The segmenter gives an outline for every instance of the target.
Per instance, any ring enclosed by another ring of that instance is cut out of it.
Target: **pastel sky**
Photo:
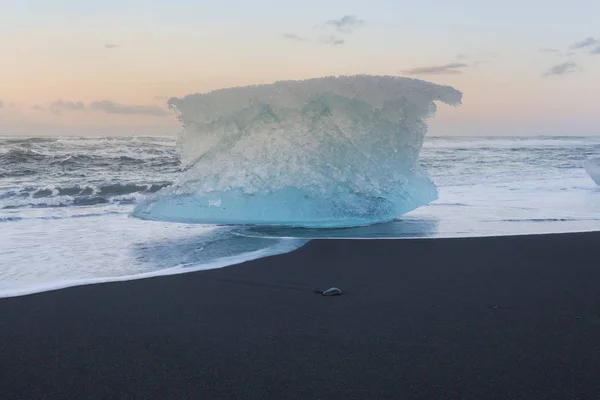
[[[600,135],[600,0],[499,0],[412,0],[329,1],[241,0],[204,1],[196,0],[61,0],[2,1],[0,17],[0,134],[50,135],[163,134],[179,132],[181,126],[166,107],[167,98],[226,87],[332,75],[366,74],[407,76],[453,86],[465,94],[461,108],[440,106],[437,117],[430,123],[430,135]]]

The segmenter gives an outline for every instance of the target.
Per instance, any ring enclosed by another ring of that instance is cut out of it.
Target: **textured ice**
[[[184,128],[179,141],[184,170],[171,187],[164,188],[138,206],[132,215],[145,219],[193,223],[275,225],[321,228],[355,226],[387,221],[437,199],[437,190],[418,161],[427,127],[426,119],[434,116],[438,100],[458,107],[463,94],[453,88],[419,80],[386,76],[368,76],[360,75],[277,82],[273,84],[234,88],[170,99],[169,104],[178,114]]]
[[[600,157],[596,158],[593,158],[589,159],[584,163],[584,167],[587,172],[593,181],[598,185],[600,185]]]

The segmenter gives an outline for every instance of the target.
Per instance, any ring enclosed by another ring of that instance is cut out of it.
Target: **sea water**
[[[73,285],[218,267],[295,249],[313,237],[454,237],[588,231],[600,229],[600,190],[583,168],[585,160],[600,155],[600,137],[532,137],[526,138],[426,137],[421,151],[420,162],[438,188],[439,199],[404,215],[394,222],[358,228],[324,230],[221,226],[147,221],[130,217],[132,210],[145,197],[171,184],[181,172],[182,165],[175,137],[155,138],[0,137],[0,296],[14,295]]]

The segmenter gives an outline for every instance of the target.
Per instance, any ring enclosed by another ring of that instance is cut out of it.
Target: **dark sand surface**
[[[464,239],[404,240],[317,240],[294,252],[216,270],[126,282],[93,285],[0,300],[0,399],[503,399],[600,399],[600,233]],[[347,293],[338,297],[324,297],[312,291],[336,285]]]

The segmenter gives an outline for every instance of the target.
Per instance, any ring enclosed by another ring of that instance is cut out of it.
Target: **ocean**
[[[144,197],[170,185],[181,170],[180,155],[174,137],[108,137],[104,138],[58,137],[31,138],[15,137],[0,137],[0,297],[24,294],[82,284],[129,279],[215,268],[296,249],[315,237],[342,238],[425,238],[487,236],[587,231],[600,230],[600,190],[583,169],[585,159],[600,156],[600,137],[426,137],[420,160],[439,190],[439,199],[404,215],[392,222],[364,227],[328,230],[200,225],[138,220],[130,216],[133,209]]]

